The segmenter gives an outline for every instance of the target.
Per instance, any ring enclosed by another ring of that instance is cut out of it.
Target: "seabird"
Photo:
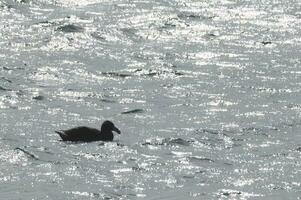
[[[82,142],[103,141],[112,141],[114,137],[113,133],[112,131],[116,132],[119,134],[121,133],[119,129],[115,127],[115,126],[112,122],[107,120],[108,121],[104,121],[101,127],[101,130],[84,126],[72,128],[72,129],[56,131],[55,132],[59,134],[63,141],[77,141]]]

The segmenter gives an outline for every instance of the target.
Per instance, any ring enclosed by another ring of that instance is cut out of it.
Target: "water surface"
[[[301,143],[300,137],[301,83],[300,57],[301,43],[301,3],[297,1],[243,1],[227,0],[202,1],[186,0],[156,1],[141,0],[129,1],[122,0],[112,1],[100,0],[62,1],[0,0],[0,187],[0,194],[3,199],[199,199],[301,199],[301,181],[300,161]],[[63,143],[53,131],[83,125],[99,127],[105,119],[111,119],[122,132],[113,142],[76,143]]]

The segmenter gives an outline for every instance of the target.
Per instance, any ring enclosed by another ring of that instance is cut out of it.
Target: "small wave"
[[[15,150],[18,150],[22,152],[30,158],[36,160],[40,160],[37,156],[24,149],[25,148],[16,147]]]
[[[91,33],[90,35],[97,40],[104,41],[106,41],[106,37],[102,35],[102,34],[98,32],[93,32],[95,33]]]
[[[27,4],[31,2],[30,0],[15,0],[15,2],[23,4]]]
[[[101,102],[108,103],[116,103],[116,101],[108,99],[100,99]]]
[[[236,190],[228,189],[222,189],[218,191],[217,195],[221,197],[222,198],[239,199],[247,199],[248,196],[248,198],[255,197],[260,197],[263,195],[259,194],[249,193]]]
[[[268,45],[273,43],[270,41],[262,41],[261,44],[265,45],[263,46]]]
[[[12,91],[9,89],[5,88],[1,86],[0,87],[0,91]]]
[[[159,139],[158,138],[154,139],[148,140],[145,142],[141,144],[144,145],[152,145],[159,146],[164,145],[162,146],[171,145],[173,146],[174,145],[189,146],[191,142],[192,141],[188,141],[181,138],[163,138]]]
[[[182,19],[197,20],[209,20],[214,18],[216,16],[206,16],[191,12],[182,12],[178,14],[177,13],[178,18]]]
[[[22,147],[16,147],[14,150],[22,152],[29,158],[34,161],[37,161],[50,163],[57,164],[61,164],[62,162],[57,160],[52,156],[56,156],[55,155],[53,152],[49,151],[49,149],[45,147],[29,146],[26,146]]]
[[[269,136],[268,132],[271,131],[278,131],[279,129],[279,128],[272,126],[267,126],[263,127],[246,127],[241,129],[241,132],[244,134],[250,134],[261,135],[266,137],[270,137]]]
[[[133,74],[128,73],[110,72],[102,72],[101,74],[104,76],[109,77],[126,78],[135,76],[144,77],[142,76],[149,77],[156,77],[166,75],[168,74],[177,76],[181,76],[185,75],[184,73],[176,70],[148,70],[136,69],[137,70],[133,71],[135,73]]]
[[[177,17],[172,17],[174,18],[168,18],[163,21],[162,20],[162,24],[163,25],[159,26],[160,31],[161,30],[167,29],[167,30],[176,28],[177,27],[188,27],[189,25],[189,24]]]
[[[297,147],[299,148],[296,148],[296,151],[301,152],[301,147]]]
[[[13,5],[8,4],[6,3],[0,2],[0,9],[9,9],[13,8]]]
[[[221,132],[220,131],[211,129],[201,129],[197,130],[197,133],[207,133],[217,135]]]
[[[5,82],[12,83],[12,81],[4,77],[1,77],[0,80],[3,80]]]
[[[173,145],[178,145],[189,146],[190,144],[190,142],[180,138],[167,138],[169,139],[165,139],[166,144]]]
[[[187,158],[191,161],[201,161],[210,162],[214,162],[214,160],[209,158],[197,156],[190,156]]]
[[[120,73],[116,72],[102,72],[101,74],[105,76],[113,77],[117,77],[124,78],[132,76],[131,74]]]
[[[233,132],[231,131],[225,130],[221,129],[223,130],[209,129],[200,129],[196,130],[197,135],[198,134],[202,133],[205,134],[203,133],[214,135],[220,135],[228,137],[230,136],[228,134]]]
[[[243,194],[241,193],[243,192],[234,190],[226,189],[228,190],[225,189],[220,191],[219,191],[218,195],[221,196],[228,196],[226,197],[233,196],[237,196]]]
[[[301,105],[299,104],[291,103],[287,105],[286,104],[286,108],[288,108],[294,110],[300,110],[301,109]]]
[[[144,73],[140,73],[140,76],[150,76],[150,77],[163,75],[168,74],[172,74],[178,76],[183,76],[184,74],[184,73],[174,70],[171,71],[163,70],[158,71],[154,70],[149,70],[148,72]]]
[[[120,114],[131,114],[138,113],[142,113],[145,111],[142,109],[132,109],[134,110],[125,111]]]

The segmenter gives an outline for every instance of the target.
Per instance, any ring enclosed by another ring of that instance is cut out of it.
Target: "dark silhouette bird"
[[[114,137],[113,133],[112,131],[116,132],[119,134],[121,133],[119,129],[115,127],[115,125],[110,121],[104,121],[102,125],[100,130],[93,128],[83,126],[79,127],[72,128],[72,129],[56,131],[55,132],[59,134],[63,141],[74,141],[85,142],[100,141],[98,140],[105,141],[112,141]]]

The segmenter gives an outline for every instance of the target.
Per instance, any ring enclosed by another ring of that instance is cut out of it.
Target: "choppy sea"
[[[294,0],[118,0],[0,0],[0,199],[15,200],[62,200],[111,199],[122,200],[135,199],[142,200],[225,199],[246,200],[257,199],[290,200],[301,199],[301,1]],[[83,125],[99,128],[102,122],[109,119],[122,131],[112,142],[74,143],[62,142],[54,130],[70,128]]]

